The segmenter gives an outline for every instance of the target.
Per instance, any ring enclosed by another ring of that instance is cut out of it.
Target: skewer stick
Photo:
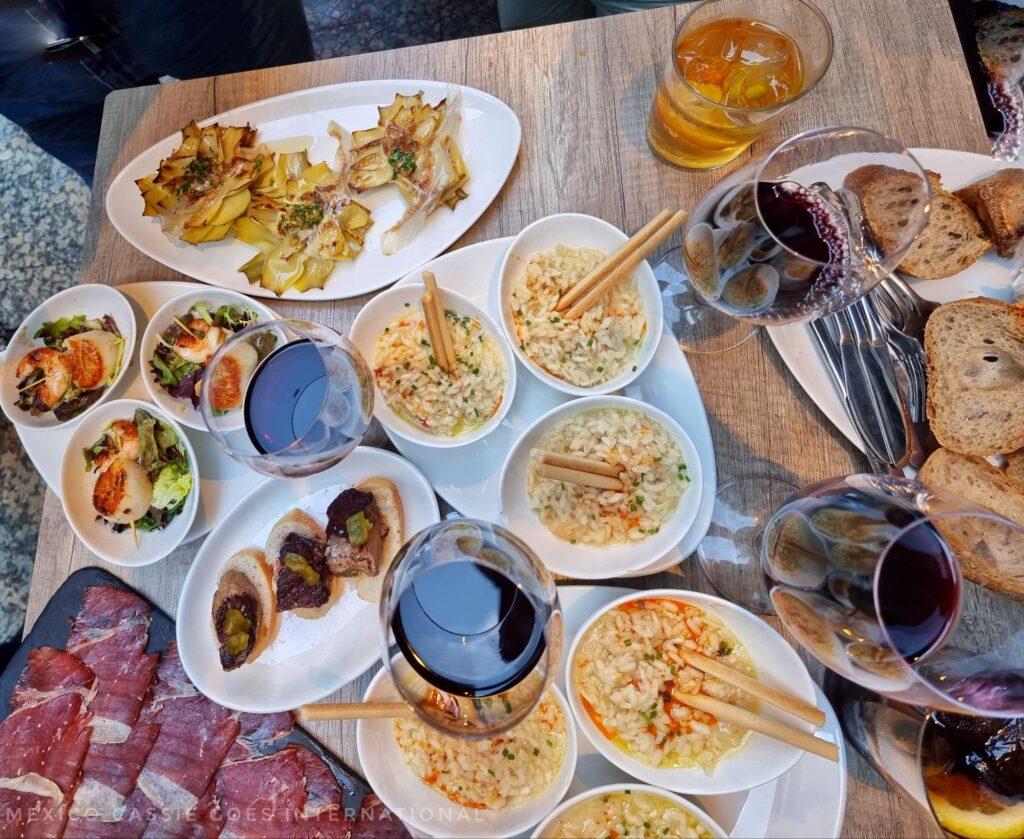
[[[321,703],[300,706],[296,712],[299,722],[331,720],[373,719],[410,719],[416,716],[415,710],[405,702],[397,701],[369,701],[367,702],[339,703]]]
[[[617,285],[630,276],[637,266],[683,224],[688,216],[687,211],[679,210],[661,227],[646,240],[637,244],[631,252],[613,271],[603,278],[565,312],[565,317],[574,319],[582,315]]]
[[[19,393],[39,386],[47,381],[48,377],[44,376],[44,377],[21,386],[17,389]]]
[[[456,369],[456,356],[453,341],[444,310],[442,298],[433,272],[425,271],[423,275],[424,282],[428,292],[432,294],[437,309],[441,331],[441,338],[444,344],[444,353],[447,359],[450,373]]]
[[[680,647],[668,655],[722,681],[732,685],[778,708],[802,719],[819,728],[825,725],[825,714],[814,706],[795,696],[767,685],[729,666],[698,652]]]
[[[541,463],[537,465],[535,471],[541,477],[559,481],[569,482],[604,490],[623,491],[624,487],[621,481],[616,478],[584,471]]]
[[[622,464],[612,463],[577,456],[551,452],[542,452],[539,461],[543,464],[577,470],[610,477],[617,478],[623,470]]]
[[[197,340],[200,340],[198,336],[177,317],[173,315],[172,319],[178,326],[193,338]]]
[[[558,301],[555,307],[556,311],[563,312],[584,295],[628,256],[636,246],[645,241],[671,218],[671,211],[665,208],[656,215],[651,221],[632,236],[619,248],[610,255],[590,273],[567,290]]]
[[[736,725],[759,733],[837,763],[839,756],[838,748],[835,744],[818,738],[780,722],[760,716],[748,710],[735,706],[702,693],[689,694],[675,689],[672,693],[674,700],[713,715],[723,722]]]
[[[135,547],[137,550],[139,545],[138,542],[138,538],[136,525],[133,520],[130,525],[133,536]]]
[[[438,319],[437,310],[431,292],[424,292],[421,298],[421,303],[435,362],[446,372],[451,373],[444,350],[443,340],[440,333],[441,328]]]

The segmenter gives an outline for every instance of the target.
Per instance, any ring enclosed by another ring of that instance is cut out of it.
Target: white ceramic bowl
[[[708,814],[691,802],[671,792],[648,785],[640,784],[619,783],[602,786],[588,790],[564,801],[541,823],[532,835],[532,839],[543,839],[548,828],[554,826],[561,817],[577,805],[594,798],[628,791],[632,794],[645,794],[658,797],[688,812],[701,822],[716,839],[727,839],[728,835]]]
[[[600,249],[609,255],[630,238],[609,222],[586,214],[564,213],[541,218],[524,228],[512,241],[501,264],[499,284],[499,305],[502,327],[516,357],[535,377],[556,390],[575,396],[607,394],[624,388],[642,374],[654,356],[663,332],[663,306],[659,287],[649,264],[644,260],[633,272],[646,313],[648,327],[635,357],[635,365],[601,385],[589,388],[573,385],[548,373],[528,358],[520,348],[511,316],[511,296],[531,257],[561,244],[575,248],[586,247]]]
[[[207,430],[200,411],[192,406],[189,400],[172,397],[159,383],[150,366],[150,360],[157,347],[159,336],[172,324],[175,317],[181,318],[195,303],[205,302],[211,310],[226,304],[248,307],[258,313],[261,321],[276,320],[279,316],[264,304],[237,292],[197,285],[196,288],[174,298],[159,308],[150,319],[141,339],[138,358],[141,378],[150,397],[163,411],[184,425],[202,431]]]
[[[696,606],[720,619],[739,637],[750,653],[758,680],[794,695],[812,704],[816,704],[816,695],[810,675],[793,647],[763,620],[724,599],[696,592],[672,589],[661,589],[630,593],[613,601],[590,617],[573,639],[566,660],[566,681],[569,703],[577,723],[595,749],[618,768],[646,783],[683,794],[714,795],[737,792],[767,783],[791,769],[803,755],[804,751],[754,732],[739,750],[721,760],[710,775],[700,768],[654,767],[635,758],[608,740],[598,729],[581,704],[575,681],[574,661],[581,640],[601,616],[625,603],[640,599],[669,598]],[[811,733],[811,725],[763,703],[758,713]]]
[[[362,719],[357,722],[356,735],[358,755],[367,781],[383,802],[408,825],[430,836],[461,837],[505,837],[523,834],[547,815],[564,796],[572,782],[577,762],[577,741],[571,713],[564,696],[553,684],[549,689],[563,710],[566,724],[566,757],[559,773],[547,789],[521,806],[502,810],[479,810],[461,807],[422,781],[406,764],[394,735],[393,721],[386,719]],[[400,698],[385,670],[380,670],[365,691],[364,701]]]
[[[470,432],[456,437],[446,437],[432,434],[404,420],[389,407],[379,389],[375,388],[374,414],[385,427],[400,437],[425,446],[437,448],[457,448],[480,440],[500,425],[512,404],[516,386],[516,371],[515,358],[499,327],[487,313],[471,300],[444,287],[444,276],[437,276],[445,308],[477,317],[502,354],[506,372],[505,388],[501,405],[495,415],[482,425]],[[349,336],[372,370],[377,342],[384,329],[405,311],[421,309],[420,299],[426,288],[422,284],[401,284],[373,298],[362,308],[352,326]]]
[[[105,402],[117,388],[134,357],[136,337],[136,318],[129,300],[114,287],[93,283],[75,285],[49,298],[32,311],[15,333],[4,352],[0,354],[0,406],[12,423],[25,429],[42,430],[78,423]],[[32,337],[44,322],[79,314],[93,319],[108,315],[113,318],[124,340],[120,369],[101,397],[77,417],[61,422],[50,412],[35,417],[17,407],[18,389],[17,366],[25,355],[32,350],[44,346],[43,341]]]
[[[125,567],[136,567],[151,564],[165,557],[183,542],[191,527],[198,508],[200,482],[196,456],[189,440],[179,425],[163,411],[150,403],[134,399],[122,399],[109,402],[93,412],[74,429],[63,456],[60,477],[60,495],[65,514],[75,533],[90,551],[106,561]],[[165,529],[138,533],[138,547],[130,529],[116,534],[105,521],[99,521],[91,500],[96,476],[86,468],[83,451],[97,441],[108,424],[116,419],[130,419],[138,407],[169,424],[178,436],[186,453],[193,476],[193,485],[182,511]]]
[[[696,448],[687,434],[669,415],[651,405],[626,397],[606,395],[588,397],[564,403],[541,416],[520,435],[505,459],[499,482],[499,513],[504,524],[532,547],[552,572],[579,579],[602,579],[627,574],[651,565],[682,540],[697,516],[702,492],[702,468]],[[558,537],[545,526],[530,508],[526,486],[527,472],[530,452],[552,426],[578,413],[605,408],[638,411],[660,423],[676,441],[687,465],[690,479],[674,514],[657,532],[641,542],[622,545],[597,546],[571,543]]]

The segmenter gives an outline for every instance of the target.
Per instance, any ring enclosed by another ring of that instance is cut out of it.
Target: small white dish
[[[151,399],[168,414],[184,425],[202,431],[207,430],[200,411],[192,406],[190,400],[174,398],[160,385],[150,365],[150,361],[158,345],[159,336],[173,323],[174,318],[181,318],[193,305],[203,302],[212,310],[226,304],[246,307],[258,313],[261,321],[276,320],[279,316],[267,306],[242,294],[229,290],[197,286],[196,288],[172,299],[160,307],[150,319],[141,339],[138,358],[140,373],[145,387]]]
[[[562,404],[541,416],[518,437],[504,461],[499,482],[499,514],[504,524],[532,547],[552,572],[579,579],[602,579],[628,574],[652,565],[680,542],[693,524],[700,508],[703,482],[701,461],[692,440],[673,418],[651,405],[626,397],[606,395],[587,397]],[[530,452],[553,425],[580,413],[607,408],[641,412],[661,424],[675,440],[683,456],[690,480],[672,517],[655,533],[642,542],[619,545],[600,546],[571,543],[558,537],[543,524],[530,507],[526,489]]]
[[[573,665],[580,642],[598,619],[611,610],[638,599],[667,598],[688,603],[712,614],[728,626],[749,650],[758,680],[792,694],[812,704],[817,702],[813,681],[796,651],[769,625],[751,613],[721,598],[696,592],[672,589],[632,592],[614,600],[590,616],[574,637],[567,654],[565,680],[569,703],[577,723],[587,739],[599,753],[618,768],[645,783],[684,794],[713,795],[738,792],[768,783],[790,770],[805,754],[800,749],[754,732],[740,748],[720,761],[710,775],[700,768],[654,767],[639,760],[607,739],[599,730],[580,702]],[[812,726],[763,703],[758,713],[810,733]]]
[[[515,358],[499,327],[483,309],[464,296],[446,288],[444,274],[438,273],[437,280],[444,307],[463,314],[470,314],[479,319],[485,332],[492,338],[502,355],[506,371],[505,386],[502,401],[497,413],[471,432],[454,437],[446,437],[432,434],[403,419],[388,405],[375,382],[374,414],[386,429],[404,439],[432,448],[456,448],[479,441],[500,425],[511,407],[516,392],[516,369]],[[420,310],[425,286],[421,283],[403,283],[373,298],[360,311],[351,328],[349,336],[369,366],[373,369],[378,338],[389,325],[404,312]]]
[[[563,213],[542,218],[530,224],[515,236],[501,263],[498,295],[501,325],[516,357],[532,375],[556,390],[574,396],[599,395],[611,393],[626,387],[641,375],[653,359],[661,338],[663,329],[663,307],[660,289],[648,261],[643,261],[633,272],[646,313],[647,329],[635,357],[635,364],[603,384],[592,387],[580,387],[551,375],[531,360],[519,347],[519,341],[511,316],[511,296],[531,257],[560,245],[577,248],[597,248],[609,255],[629,239],[625,233],[603,219],[576,213]]]
[[[233,710],[255,713],[276,713],[319,700],[354,680],[379,658],[379,631],[378,604],[361,600],[354,585],[346,585],[339,599],[321,618],[303,619],[290,612],[283,613],[275,641],[255,660],[227,673],[221,668],[211,618],[211,605],[224,562],[238,550],[249,547],[263,548],[274,524],[287,511],[298,508],[324,523],[328,506],[341,491],[373,477],[385,477],[396,486],[403,503],[405,540],[440,519],[436,496],[426,478],[406,459],[378,448],[358,447],[336,466],[307,478],[266,481],[237,499],[235,506],[218,521],[191,563],[177,604],[176,635],[182,663],[190,679],[203,694]]]
[[[558,820],[576,806],[592,799],[613,794],[628,792],[634,795],[644,794],[658,797],[691,814],[717,839],[727,839],[728,835],[709,815],[691,802],[671,792],[648,785],[640,784],[619,783],[606,785],[589,790],[564,801],[541,823],[532,835],[532,839],[543,839],[546,830],[556,824]]]
[[[562,692],[553,684],[549,689],[562,709],[566,725],[566,756],[558,775],[548,788],[519,807],[497,810],[483,810],[461,807],[425,783],[406,764],[394,734],[393,721],[388,719],[360,719],[356,727],[356,741],[360,763],[367,781],[383,802],[409,826],[430,836],[459,837],[508,837],[523,834],[545,817],[567,793],[576,769],[577,743],[572,714]],[[400,698],[386,671],[381,669],[366,690],[363,702]]]
[[[0,406],[10,421],[18,427],[35,431],[75,425],[105,402],[116,389],[130,366],[134,355],[136,336],[136,318],[128,299],[114,287],[95,283],[75,285],[52,296],[34,309],[14,334],[5,350],[0,355]],[[80,314],[92,319],[111,315],[124,340],[119,370],[100,398],[78,416],[62,422],[51,412],[35,416],[17,407],[19,381],[16,372],[17,366],[27,353],[44,345],[42,340],[32,337],[44,322],[56,320],[61,317],[71,317]]]
[[[73,431],[63,455],[60,476],[60,498],[66,516],[78,538],[96,555],[113,564],[125,567],[136,567],[152,564],[168,555],[184,541],[191,527],[199,506],[200,482],[196,454],[188,438],[176,421],[151,403],[135,399],[120,399],[106,403],[89,414]],[[162,530],[137,533],[138,545],[131,529],[116,534],[108,523],[100,519],[92,505],[92,492],[97,476],[86,468],[83,450],[92,446],[111,422],[120,419],[131,419],[136,409],[142,409],[168,424],[177,435],[185,451],[193,478],[193,484],[182,512]]]

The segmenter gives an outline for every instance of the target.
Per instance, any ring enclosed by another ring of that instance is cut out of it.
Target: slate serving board
[[[77,615],[86,589],[96,585],[107,585],[131,591],[147,602],[153,610],[147,652],[162,652],[175,637],[175,623],[169,616],[146,598],[109,572],[97,567],[87,567],[79,570],[70,575],[50,599],[36,621],[31,631],[23,641],[0,676],[0,721],[9,715],[9,699],[33,649],[45,646],[64,649],[73,618]],[[304,746],[324,760],[331,769],[343,792],[343,804],[349,814],[358,813],[363,797],[371,789],[356,772],[345,765],[303,729],[296,726],[288,737],[271,744],[265,751],[269,753],[277,750],[287,743]]]

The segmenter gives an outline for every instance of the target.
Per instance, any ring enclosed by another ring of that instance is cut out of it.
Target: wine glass
[[[326,470],[346,457],[358,445],[372,418],[374,393],[371,373],[352,342],[327,326],[306,321],[282,319],[257,323],[234,334],[213,355],[202,378],[199,407],[208,430],[227,455],[259,472],[276,477],[303,477]]]
[[[945,712],[1004,717],[1024,716],[1024,581],[1019,574],[1018,558],[1024,550],[1024,528],[951,494],[934,491],[910,479],[873,475],[857,475],[810,486],[779,510],[767,525],[762,542],[763,567],[773,584],[770,594],[780,619],[808,651],[837,674],[866,688],[899,701]]]
[[[533,710],[553,680],[561,659],[564,624],[554,580],[529,546],[500,526],[470,518],[443,521],[420,532],[402,548],[385,575],[380,608],[382,659],[398,691],[428,726],[461,737],[492,737],[518,724]],[[392,655],[390,640],[392,633],[400,653]]]
[[[927,222],[932,190],[925,172],[913,156],[896,141],[866,128],[824,127],[799,134],[720,180],[696,203],[686,225],[683,246],[665,256],[654,272],[667,287],[663,292],[673,334],[687,352],[721,352],[741,344],[758,325],[775,325],[810,320],[836,311],[863,295],[899,264],[916,241]],[[846,187],[848,174],[867,165],[889,167],[888,176],[898,178],[901,201],[887,208],[885,235],[875,239],[853,190]],[[689,281],[683,284],[677,278],[683,271]]]

